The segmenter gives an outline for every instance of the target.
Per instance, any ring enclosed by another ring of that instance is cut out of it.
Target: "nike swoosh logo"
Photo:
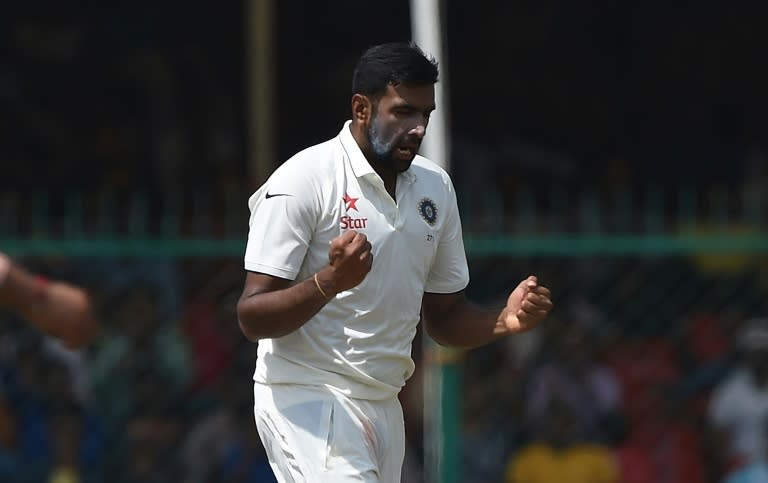
[[[265,196],[266,199],[273,198],[271,197],[286,196],[293,196],[290,194],[281,193],[273,194],[267,193]]]

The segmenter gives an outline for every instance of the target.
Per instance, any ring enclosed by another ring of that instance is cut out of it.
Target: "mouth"
[[[396,150],[400,157],[411,157],[415,154],[411,148],[402,147],[398,147]]]
[[[400,157],[411,159],[415,156],[418,150],[418,145],[401,145],[396,148],[396,151]]]

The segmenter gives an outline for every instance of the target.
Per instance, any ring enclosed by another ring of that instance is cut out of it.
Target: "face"
[[[385,94],[373,106],[371,119],[366,128],[366,133],[370,154],[381,167],[396,172],[403,172],[409,168],[419,148],[425,134],[430,115],[435,108],[434,85],[401,85],[395,86],[389,85]]]

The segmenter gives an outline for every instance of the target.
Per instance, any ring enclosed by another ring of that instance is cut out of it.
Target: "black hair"
[[[435,84],[438,80],[438,65],[435,59],[426,55],[414,42],[407,42],[403,41],[380,44],[371,47],[362,54],[354,70],[352,82],[352,93],[375,97],[381,96],[389,85],[411,84],[422,85]]]

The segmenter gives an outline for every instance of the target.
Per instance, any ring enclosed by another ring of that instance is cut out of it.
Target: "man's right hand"
[[[354,287],[361,283],[370,270],[373,262],[372,248],[365,235],[350,229],[331,241],[329,252],[329,265],[318,272],[317,279],[326,294],[335,294]]]

